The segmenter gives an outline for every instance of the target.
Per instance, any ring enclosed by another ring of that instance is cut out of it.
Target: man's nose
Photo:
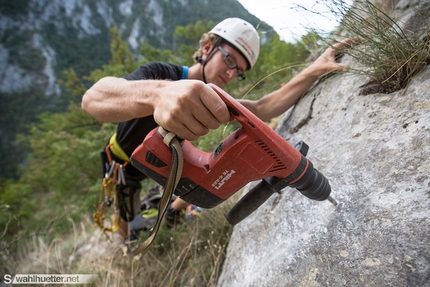
[[[236,68],[232,68],[234,69],[229,69],[227,70],[227,74],[230,79],[234,79],[237,75],[235,74],[237,73]]]

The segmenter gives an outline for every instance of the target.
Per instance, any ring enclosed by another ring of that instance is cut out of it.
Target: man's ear
[[[212,49],[212,44],[208,42],[204,44],[202,48],[202,58],[205,59],[209,54]]]

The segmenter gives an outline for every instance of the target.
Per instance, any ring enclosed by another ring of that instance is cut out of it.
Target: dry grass
[[[29,239],[23,239],[20,250],[13,254],[3,255],[4,262],[1,274],[96,274],[97,278],[93,285],[100,286],[216,286],[225,256],[226,249],[232,228],[225,220],[224,215],[231,207],[235,199],[230,199],[219,206],[210,210],[204,210],[200,217],[191,219],[174,230],[163,227],[148,253],[139,260],[124,257],[121,249],[95,226],[90,215],[85,215],[80,223],[70,220],[70,233],[60,236],[49,242],[47,237],[42,235],[35,236]],[[146,235],[142,234],[143,241]]]

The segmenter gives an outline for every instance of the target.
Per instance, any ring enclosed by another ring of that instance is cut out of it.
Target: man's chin
[[[217,81],[212,82],[219,87],[222,88],[224,88],[228,83],[225,82],[221,80],[217,80]]]

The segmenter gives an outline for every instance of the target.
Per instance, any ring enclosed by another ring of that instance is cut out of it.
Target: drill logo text
[[[232,175],[236,173],[235,170],[229,170],[231,171],[226,170],[224,171],[223,171],[221,175],[212,183],[212,187],[213,187],[218,190],[219,189],[232,177]]]

